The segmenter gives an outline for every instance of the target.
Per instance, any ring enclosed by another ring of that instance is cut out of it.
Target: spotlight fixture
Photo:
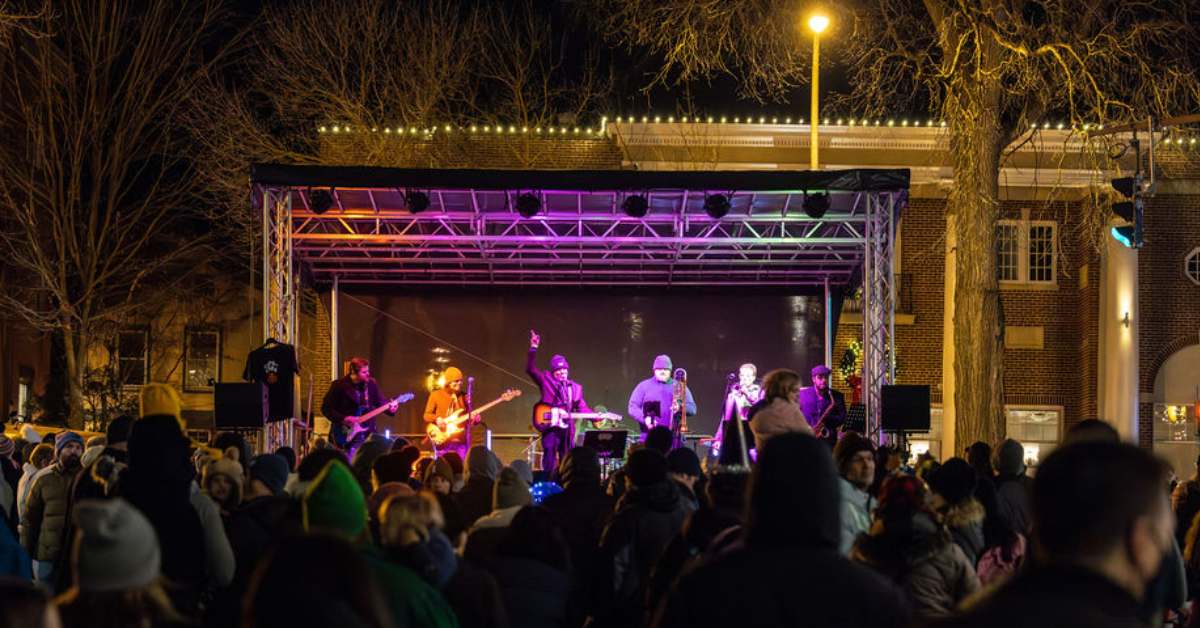
[[[519,215],[527,219],[534,217],[540,211],[541,205],[540,199],[534,193],[526,192],[519,195],[516,200],[516,209]]]
[[[328,211],[334,205],[334,200],[332,192],[332,188],[328,189],[309,190],[309,207],[314,214],[321,215]]]
[[[802,205],[803,211],[810,217],[814,219],[821,219],[830,208],[830,196],[826,193],[805,194]]]
[[[648,202],[645,196],[641,195],[630,195],[622,203],[622,210],[628,216],[635,218],[642,218],[646,216],[648,212]]]
[[[424,192],[417,190],[409,190],[404,195],[405,204],[410,213],[416,214],[424,211],[429,208],[430,204],[429,196]]]
[[[719,219],[725,216],[729,212],[731,205],[729,198],[723,194],[712,194],[705,197],[703,206],[706,213],[713,219]]]

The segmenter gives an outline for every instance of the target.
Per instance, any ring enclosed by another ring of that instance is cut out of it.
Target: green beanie
[[[307,532],[319,529],[338,534],[355,541],[365,530],[367,523],[367,511],[365,497],[357,481],[348,467],[340,461],[331,460],[314,479],[305,493],[302,500],[303,528]]]

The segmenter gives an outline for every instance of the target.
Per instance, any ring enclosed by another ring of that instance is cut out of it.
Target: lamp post
[[[810,134],[810,169],[816,171],[819,167],[819,62],[820,38],[821,34],[829,25],[829,18],[822,14],[815,14],[808,19],[808,27],[813,33],[812,80]]]

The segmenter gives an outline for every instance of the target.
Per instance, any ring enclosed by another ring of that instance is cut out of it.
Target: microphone
[[[738,376],[735,372],[731,372],[727,374],[727,381],[730,382],[735,382],[738,380]]]
[[[467,377],[467,388],[466,395],[469,401],[471,399],[473,391],[474,377]]]

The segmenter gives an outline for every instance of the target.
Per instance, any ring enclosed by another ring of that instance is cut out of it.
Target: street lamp
[[[812,82],[810,132],[810,170],[816,170],[819,166],[819,140],[818,133],[819,111],[819,65],[820,35],[829,25],[829,17],[819,13],[811,16],[808,21],[808,27],[813,33]]]

